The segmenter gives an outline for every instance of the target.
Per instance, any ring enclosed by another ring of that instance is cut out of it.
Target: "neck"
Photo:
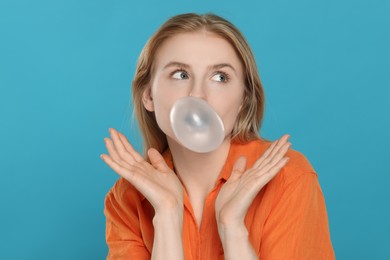
[[[215,182],[217,179],[227,158],[230,147],[230,139],[226,138],[220,146],[214,151],[207,153],[198,153],[191,151],[179,144],[174,140],[168,138],[168,144],[172,155],[173,163],[175,167],[176,173],[183,184],[188,191],[195,190],[206,192],[209,192],[214,186]]]

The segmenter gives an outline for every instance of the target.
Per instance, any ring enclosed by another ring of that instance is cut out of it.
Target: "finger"
[[[119,136],[118,131],[117,131],[111,127],[109,130],[113,142],[119,157],[130,164],[132,164],[136,161],[134,157],[128,152],[123,144],[121,139]]]
[[[276,175],[281,169],[281,168],[285,166],[289,160],[289,158],[288,157],[284,157],[284,158],[280,160],[272,167],[265,173],[260,176],[259,176],[258,180],[263,186],[268,183],[271,179],[273,179]]]
[[[148,155],[152,165],[158,170],[162,172],[170,172],[171,170],[160,153],[155,149],[154,148],[150,148],[148,151]]]
[[[292,144],[288,142],[286,143],[285,143],[273,157],[269,160],[267,164],[264,164],[258,168],[265,172],[267,171],[279,162],[287,152],[289,148],[291,145]]]
[[[240,178],[244,172],[246,168],[246,161],[247,163],[246,157],[240,156],[236,161],[233,167],[231,175],[228,180],[228,182],[234,181]]]
[[[273,157],[279,150],[287,141],[290,136],[287,134],[285,135],[283,135],[275,144],[267,155],[266,157],[265,157],[257,164],[256,165],[257,168],[260,168],[271,160]]]
[[[253,165],[252,168],[257,168],[271,152],[272,150],[275,146],[279,140],[278,140],[274,142],[272,142],[272,143],[263,154]]]
[[[105,163],[117,173],[124,178],[129,181],[132,182],[134,178],[134,171],[132,171],[124,167],[123,167],[119,164],[109,156],[105,154],[102,154],[100,157]]]
[[[282,136],[279,141],[276,145],[272,152],[271,151],[270,157],[272,157],[287,143],[290,136],[287,134],[286,134]]]
[[[252,202],[261,189],[271,180],[273,179],[280,170],[287,162],[290,159],[286,157],[277,164],[270,171],[265,174],[258,176],[254,179],[252,179],[249,184],[248,182],[249,187],[247,188],[245,193],[239,193],[239,198],[237,198],[241,201],[248,201]],[[246,207],[245,205],[245,209],[246,211],[249,206],[248,204]]]
[[[237,195],[237,200],[242,202],[240,205],[243,211],[247,212],[249,206],[259,192],[271,179],[275,177],[282,167],[286,164],[289,159],[289,158],[286,157],[275,165],[270,171],[265,174],[257,176],[255,176],[251,175],[256,178],[247,179],[247,182],[243,188],[243,192],[239,192]]]
[[[100,154],[102,155],[100,156],[104,162],[118,174],[122,177],[128,181],[141,193],[148,199],[150,199],[148,195],[151,191],[150,186],[151,188],[151,183],[152,184],[148,178],[145,178],[144,173],[145,173],[143,168],[139,167],[140,163],[136,164],[128,169],[116,163],[110,156],[104,154]]]
[[[118,132],[120,138],[125,148],[133,157],[137,162],[140,162],[144,160],[144,159],[134,148],[129,141],[125,135],[120,132]]]
[[[262,188],[274,177],[287,162],[290,159],[286,157],[285,158],[276,164],[270,171],[265,174],[260,175],[256,176],[252,174],[253,178],[248,178],[244,187],[244,192],[242,192],[238,193],[237,197],[238,201],[247,201],[251,203]],[[244,204],[240,205],[246,208],[245,209],[246,211],[249,206],[249,205],[245,206]]]
[[[106,145],[108,152],[112,159],[113,160],[118,164],[120,164],[121,166],[125,166],[128,167],[131,165],[128,163],[120,157],[116,149],[116,148],[113,143],[109,138],[104,138],[104,141]]]

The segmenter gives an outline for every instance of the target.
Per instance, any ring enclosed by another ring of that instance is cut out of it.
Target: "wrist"
[[[151,259],[184,259],[183,243],[182,239],[183,221],[183,211],[171,211],[166,210],[162,211],[156,212],[153,218],[154,234],[154,238],[152,255]]]
[[[230,226],[225,225],[221,226],[220,235],[221,240],[223,248],[225,255],[225,259],[259,259],[255,252],[253,247],[250,241],[249,233],[245,225],[241,224],[242,225],[228,225]]]
[[[172,226],[179,226],[181,230],[182,229],[183,221],[183,210],[168,210],[160,211],[156,212],[153,218],[153,224],[155,228],[162,225],[167,226],[165,225]]]
[[[238,241],[236,240],[248,239],[249,234],[247,229],[244,223],[233,223],[229,224],[219,224],[218,226],[218,230],[222,244],[223,243],[224,245],[225,241],[231,240]]]

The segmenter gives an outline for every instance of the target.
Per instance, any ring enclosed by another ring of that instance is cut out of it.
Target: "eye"
[[[225,83],[228,82],[229,78],[229,75],[227,73],[221,72],[217,72],[212,78],[212,80],[214,80]]]
[[[183,70],[178,70],[174,71],[172,74],[171,72],[171,76],[175,79],[187,79],[189,78],[187,72],[186,72]]]

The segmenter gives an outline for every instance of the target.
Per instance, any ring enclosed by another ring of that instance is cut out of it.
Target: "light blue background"
[[[390,53],[390,1],[334,0],[312,1],[308,0],[238,1],[142,1],[58,0],[54,1],[0,0],[0,211],[0,259],[104,259],[107,253],[103,207],[104,196],[118,177],[98,156],[106,151],[103,141],[109,127],[113,127],[125,133],[137,148],[141,150],[140,135],[131,118],[130,85],[139,53],[149,36],[170,16],[185,12],[214,12],[230,20],[243,32],[254,51],[266,94],[266,112],[261,132],[264,137],[275,140],[285,133],[290,133],[293,148],[304,153],[317,171],[327,204],[332,241],[338,259],[390,259],[389,249],[390,241],[389,137]]]

